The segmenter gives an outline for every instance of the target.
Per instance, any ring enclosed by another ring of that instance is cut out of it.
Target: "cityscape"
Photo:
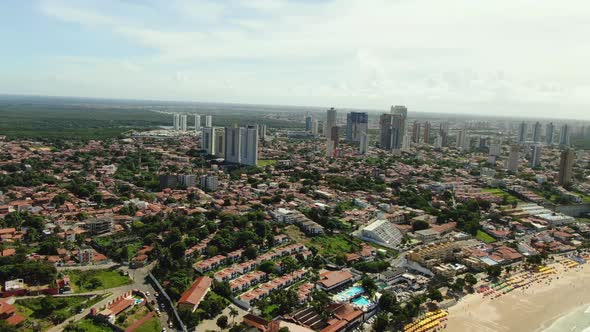
[[[231,0],[125,0],[9,0],[2,3],[0,78],[0,332],[590,332],[590,90],[587,37],[590,4],[579,0],[559,3],[547,0],[448,1],[372,0]]]

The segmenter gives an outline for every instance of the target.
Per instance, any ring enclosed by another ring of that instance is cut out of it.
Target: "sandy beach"
[[[548,327],[560,317],[585,304],[590,304],[590,264],[585,264],[579,267],[567,271],[559,264],[551,264],[557,269],[558,273],[552,277],[550,284],[546,280],[538,284],[533,284],[526,290],[519,289],[495,299],[484,298],[479,293],[466,296],[457,304],[449,309],[450,314],[446,331],[455,332],[467,332],[476,331],[485,332],[508,331],[531,332],[542,331]]]

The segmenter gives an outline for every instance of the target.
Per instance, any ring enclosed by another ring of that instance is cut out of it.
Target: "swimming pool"
[[[363,296],[356,298],[351,302],[359,306],[367,306],[371,305],[371,303],[366,297]]]
[[[334,299],[337,301],[342,302],[348,301],[353,298],[363,293],[364,293],[364,289],[362,287],[358,286],[353,286],[335,295]]]

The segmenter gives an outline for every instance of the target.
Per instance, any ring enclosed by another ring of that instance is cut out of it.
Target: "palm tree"
[[[233,306],[230,306],[229,310],[229,314],[232,318],[232,325],[236,324],[235,323],[235,317],[237,317],[239,313],[238,312]]]

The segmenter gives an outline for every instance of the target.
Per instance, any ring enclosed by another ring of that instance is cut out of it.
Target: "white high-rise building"
[[[212,115],[206,115],[205,120],[205,127],[212,127]]]
[[[226,133],[226,139],[225,160],[230,163],[232,163],[253,166],[257,165],[258,155],[258,130],[256,126],[250,126],[246,127],[234,127],[232,128],[228,127],[225,129]]]
[[[187,116],[186,114],[182,114],[180,117],[180,129],[182,132],[186,132],[187,130]]]
[[[319,121],[316,119],[314,119],[312,123],[312,127],[311,132],[312,135],[317,136],[319,135]]]
[[[200,177],[200,182],[201,188],[205,191],[216,191],[218,187],[218,180],[217,176],[211,175],[204,175]]]
[[[441,134],[439,133],[438,132],[434,142],[434,148],[437,149],[442,149],[442,143],[443,139]]]
[[[464,150],[468,149],[467,146],[468,138],[467,140],[467,135],[465,129],[460,129],[457,134],[457,140],[456,145],[458,149]]]
[[[259,127],[259,136],[260,140],[265,141],[267,136],[267,125],[265,124],[260,124]]]
[[[212,127],[204,127],[202,130],[201,143],[202,141],[202,149],[205,150],[206,154],[214,155],[215,153],[215,140],[216,128]]]
[[[360,135],[359,148],[359,153],[362,154],[366,154],[368,150],[369,138],[368,134],[366,132],[362,132]]]
[[[501,145],[498,143],[491,143],[489,149],[489,156],[495,156],[497,157],[501,155]]]
[[[201,115],[199,114],[195,114],[194,117],[194,127],[195,133],[201,130]]]

